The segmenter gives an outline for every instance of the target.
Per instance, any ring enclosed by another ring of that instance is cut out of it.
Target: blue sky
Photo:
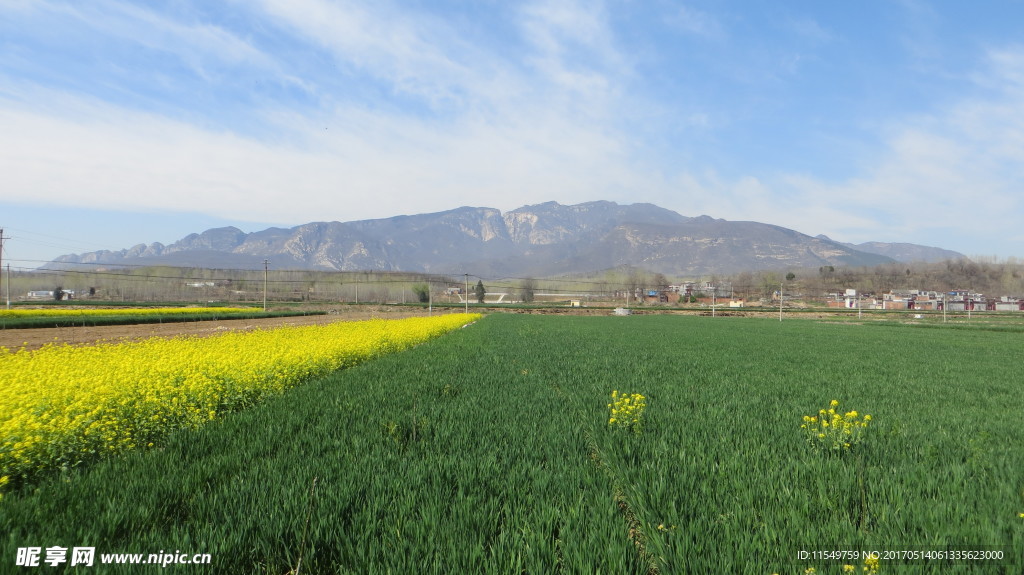
[[[26,267],[61,254],[171,241],[222,224],[250,231],[317,221],[345,221],[447,210],[465,205],[509,209],[552,200],[567,204],[598,200],[653,203],[687,215],[767,222],[848,242],[911,242],[998,258],[1024,257],[1024,169],[1024,2],[814,1],[468,1],[348,2],[340,0],[116,1],[0,0],[0,224],[5,230],[4,262]]]

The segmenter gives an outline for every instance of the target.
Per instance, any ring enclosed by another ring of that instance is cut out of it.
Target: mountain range
[[[249,234],[230,226],[191,234],[171,244],[151,243],[117,251],[101,251],[61,256],[45,267],[68,267],[76,264],[165,265],[229,269],[261,269],[266,258],[274,269],[403,271],[500,277],[550,276],[571,273],[587,273],[627,265],[675,276],[840,266],[870,266],[898,261],[937,261],[964,257],[957,252],[926,246],[872,242],[857,245],[837,242],[825,236],[813,237],[784,227],[749,221],[729,221],[706,216],[690,217],[647,203],[622,205],[604,200],[573,205],[548,202],[507,211],[483,207],[462,207],[442,212],[347,222],[313,222],[289,228],[270,228]]]

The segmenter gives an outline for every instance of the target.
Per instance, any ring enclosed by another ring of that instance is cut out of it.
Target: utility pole
[[[465,313],[468,314],[468,293],[469,295],[468,273],[465,274],[465,292],[464,296],[465,306]]]
[[[780,281],[779,301],[780,299],[779,314],[779,322],[783,321],[783,309],[784,287],[784,283]]]
[[[10,288],[9,284],[10,280],[10,264],[8,264],[7,287],[7,292],[6,305],[7,309],[10,309]],[[0,228],[0,269],[2,269],[3,243],[4,239],[11,239],[9,238],[5,238],[3,234],[3,228]]]
[[[266,312],[267,310],[267,292],[268,274],[268,270],[269,260],[265,259],[263,260],[265,271],[264,275],[263,296],[263,311]]]

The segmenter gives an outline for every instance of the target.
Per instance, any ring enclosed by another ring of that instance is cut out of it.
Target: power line
[[[103,262],[57,262],[69,268],[35,268],[41,271],[91,273],[70,269],[70,266],[90,266],[114,268],[155,268],[193,270],[201,269],[221,273],[254,273],[262,270],[262,261],[258,267],[248,268],[204,268],[197,266],[179,266],[159,264],[134,264]],[[424,276],[453,278],[466,275],[465,271],[433,272],[378,270],[334,270],[285,268],[273,271],[281,273],[336,274],[346,275],[365,274],[399,275],[406,274]],[[528,280],[562,284],[624,284],[634,280],[627,278],[612,280],[599,278],[587,279],[557,278],[538,278],[534,276],[486,276],[470,273],[469,276],[488,282],[524,281]],[[56,263],[51,261],[14,259],[10,261],[48,263]]]
[[[1,273],[3,268],[2,263],[2,258],[4,250],[3,243],[5,239],[12,239],[10,238],[5,238],[4,233],[4,229],[0,227],[0,271]],[[8,262],[8,273],[7,277],[8,281],[7,288],[7,296],[6,306],[9,310],[10,306],[9,281],[10,279],[10,265]]]
[[[69,238],[40,233],[33,230],[22,229],[18,228],[8,228],[8,230],[13,231],[19,234],[19,241],[29,244],[47,247],[66,249],[73,251],[79,251],[83,246],[90,247],[99,248],[103,250],[114,252],[118,251],[118,248],[112,246]],[[44,238],[44,240],[35,239],[36,237],[40,238]],[[62,243],[56,243],[52,240],[55,240]]]
[[[68,268],[19,268],[18,272],[41,276],[106,278],[135,283],[171,280],[180,282],[199,281],[210,281],[226,283],[246,283],[265,279],[267,284],[280,285],[314,282],[319,283],[339,282],[350,285],[373,285],[406,284],[421,282],[442,282],[467,285],[470,276],[485,282],[491,289],[514,290],[521,288],[523,282],[532,281],[534,290],[546,291],[562,289],[568,285],[586,286],[591,290],[602,292],[616,291],[636,280],[629,278],[608,279],[602,278],[584,279],[566,278],[504,277],[490,277],[464,272],[447,274],[434,272],[428,273],[409,271],[369,270],[319,270],[297,269],[266,270],[233,268],[207,268],[142,264],[116,264],[97,262],[68,264]],[[105,267],[114,269],[74,269],[70,267]],[[160,270],[177,270],[188,273],[159,273]],[[288,275],[301,275],[294,278],[281,278]],[[146,274],[147,268],[153,271]]]
[[[344,278],[343,284],[407,284],[419,281],[443,281],[457,284],[457,280],[433,274],[422,276],[416,272],[328,272],[304,270],[268,270],[278,274],[319,274],[319,276],[290,279],[267,279],[270,284],[288,284],[314,282],[329,283]],[[190,281],[248,282],[258,281],[259,270],[233,270],[239,274],[232,277],[226,277],[203,275],[174,275],[146,274],[93,270],[73,270],[43,269],[29,270],[22,267],[19,272],[33,275],[54,276],[77,275],[81,276],[122,278],[127,281],[146,281],[167,280]],[[360,274],[406,275],[411,277],[393,278],[352,278],[351,276]],[[176,268],[174,269],[193,270],[200,268]],[[210,270],[220,272],[232,270]],[[247,275],[251,277],[237,277]],[[329,273],[327,277],[322,276]]]

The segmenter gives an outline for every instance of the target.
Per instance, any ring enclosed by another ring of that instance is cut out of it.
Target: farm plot
[[[122,306],[99,308],[62,305],[42,308],[0,310],[0,330],[5,331],[10,330],[88,327],[143,324],[150,323],[180,323],[224,319],[263,318],[293,316],[299,314],[293,311],[279,310],[266,312],[254,307],[147,307],[143,308]]]
[[[58,469],[67,469],[97,458],[141,447],[152,447],[164,436],[176,430],[197,428],[222,414],[248,407],[306,381],[387,353],[402,350],[474,320],[478,316],[452,315],[390,322],[378,320],[251,332],[237,332],[206,338],[152,338],[136,342],[87,346],[53,345],[34,351],[0,349],[0,422],[0,488],[12,480],[19,482]]]
[[[8,319],[13,318],[91,318],[111,316],[159,316],[192,315],[198,316],[207,315],[226,315],[242,313],[255,313],[258,309],[250,307],[243,308],[233,307],[161,307],[135,308],[122,306],[109,308],[84,308],[65,306],[47,308],[11,309],[0,310],[0,318]]]
[[[0,561],[9,563],[24,546],[94,546],[98,553],[148,553],[168,549],[212,554],[211,565],[187,567],[189,572],[309,573],[806,573],[878,572],[883,573],[1017,573],[1024,564],[1024,437],[1019,334],[994,332],[662,316],[602,318],[497,315],[441,339],[334,374],[195,431],[174,434],[162,448],[130,454],[9,495],[0,504],[0,529],[8,534]],[[854,446],[822,447],[800,427],[825,408],[857,422],[872,417]],[[1000,560],[899,559],[825,556],[825,550],[926,551],[955,548],[1000,552]],[[643,395],[643,410],[629,409],[618,399]],[[609,425],[612,416],[625,414],[639,425]]]

